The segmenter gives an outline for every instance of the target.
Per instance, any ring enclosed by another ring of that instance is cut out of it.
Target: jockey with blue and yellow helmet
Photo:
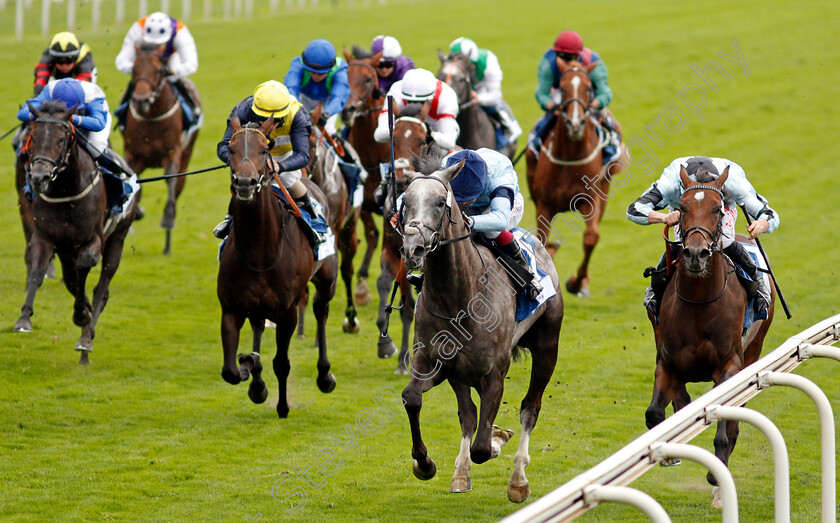
[[[283,84],[272,79],[257,86],[252,95],[246,98],[234,107],[227,120],[227,126],[224,136],[217,146],[217,156],[225,163],[229,163],[229,143],[233,135],[231,121],[236,117],[244,127],[247,123],[261,123],[272,116],[277,125],[269,137],[275,143],[270,151],[273,170],[277,173],[280,182],[297,204],[313,217],[326,222],[319,206],[315,206],[305,185],[300,181],[302,173],[301,169],[309,163],[309,140],[312,129],[308,113]],[[214,229],[214,235],[221,239],[225,238],[230,230],[230,209],[225,220]],[[313,230],[320,244],[327,237]]]
[[[316,39],[308,44],[301,55],[293,59],[284,80],[290,94],[301,102],[310,114],[321,102],[322,111],[317,124],[324,127],[330,135],[334,135],[337,118],[349,97],[350,91],[346,61],[336,55],[335,47],[328,40]]]

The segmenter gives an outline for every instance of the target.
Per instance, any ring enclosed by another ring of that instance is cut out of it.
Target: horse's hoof
[[[722,508],[722,499],[720,490],[720,486],[714,486],[712,490],[713,497],[712,506],[713,508],[720,509]]]
[[[408,375],[409,373],[408,369],[404,366],[402,365],[398,365],[394,371],[395,376],[396,375]]]
[[[591,297],[589,288],[587,287],[581,287],[580,291],[576,294],[577,297],[582,298],[589,298]]]
[[[434,462],[431,458],[427,458],[430,464],[430,470],[427,472],[422,471],[419,464],[417,460],[413,460],[412,470],[415,477],[421,480],[426,481],[432,479],[436,474],[436,466]]]
[[[455,493],[463,493],[472,491],[471,484],[471,479],[468,475],[464,477],[453,477],[450,486],[450,492]]]
[[[239,384],[241,380],[241,376],[238,370],[236,372],[228,370],[227,368],[223,368],[221,375],[224,380],[228,383],[234,385]]]
[[[681,464],[681,460],[678,458],[667,458],[669,459],[664,459],[659,462],[660,467],[668,467],[677,466]]]
[[[82,351],[80,355],[79,365],[88,365],[89,363],[89,351]]]
[[[346,317],[343,322],[342,327],[344,332],[354,334],[358,333],[360,328],[360,321],[358,318],[354,318],[352,321]]]
[[[51,261],[48,265],[45,273],[45,277],[49,279],[56,279],[56,270],[53,262]]]
[[[268,389],[264,382],[260,383],[262,384],[258,386],[256,381],[253,381],[249,387],[248,394],[249,398],[253,403],[257,404],[261,404],[265,402],[267,398],[268,394]]]
[[[380,340],[378,344],[378,358],[383,359],[389,358],[395,355],[398,351],[397,347],[393,341],[389,339]]]
[[[288,406],[281,406],[279,403],[276,409],[279,418],[284,419],[288,417],[289,410]]]
[[[530,494],[530,489],[529,484],[527,481],[524,485],[520,486],[508,485],[507,494],[508,498],[511,502],[518,503],[522,503],[528,498]]]
[[[336,380],[332,374],[328,373],[326,377],[322,380],[319,376],[317,383],[319,390],[324,393],[330,393],[335,389],[336,385]]]
[[[26,319],[20,318],[16,323],[14,327],[14,332],[20,332],[29,333],[33,332],[31,321],[27,317]]]
[[[364,280],[360,280],[357,285],[354,291],[354,300],[357,305],[367,305],[372,299],[372,297],[366,281]]]

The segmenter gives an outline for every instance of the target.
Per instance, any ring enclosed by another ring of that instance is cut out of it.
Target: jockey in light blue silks
[[[135,175],[123,158],[109,147],[109,137],[111,129],[111,117],[105,94],[99,86],[90,82],[77,80],[72,78],[66,78],[59,80],[51,80],[37,97],[27,100],[37,110],[46,101],[63,101],[67,108],[76,107],[70,121],[76,128],[83,144],[96,163],[105,173],[121,180],[123,174],[127,179]],[[17,118],[23,122],[35,121],[35,115],[31,113],[27,104],[24,104],[17,114]],[[123,200],[133,189],[129,187],[122,187],[123,194],[113,195],[115,200]],[[108,201],[114,205],[121,205],[123,201]],[[118,183],[114,187],[121,187]]]
[[[734,227],[737,216],[737,206],[743,206],[755,221],[747,228],[752,239],[765,232],[771,233],[779,226],[779,216],[769,205],[767,200],[757,193],[746,177],[744,170],[737,164],[727,159],[698,156],[677,158],[665,169],[659,179],[627,209],[627,218],[632,222],[643,225],[665,223],[674,227],[676,239],[680,239],[679,226],[680,212],[679,203],[684,191],[680,177],[681,167],[685,167],[690,178],[701,182],[717,178],[725,168],[729,168],[728,177],[723,187],[724,201],[724,215],[721,226],[721,240],[724,253],[745,270],[752,280],[757,282],[758,292],[754,300],[754,312],[759,315],[764,312],[771,300],[770,293],[754,262],[741,243],[734,241]],[[654,291],[653,281],[646,291],[644,303],[647,309],[657,316],[664,286]],[[667,214],[656,212],[666,207],[672,210]],[[664,256],[660,263],[660,269],[664,267]]]
[[[464,150],[453,153],[444,158],[442,167],[448,168],[466,159],[465,164],[461,170],[450,182],[453,194],[463,212],[468,216],[469,226],[473,231],[481,233],[498,248],[529,274],[531,269],[511,231],[521,220],[524,210],[524,199],[519,190],[518,179],[509,158],[491,149],[481,148],[476,151]],[[535,300],[543,289],[533,273],[532,279],[524,285],[529,298]]]

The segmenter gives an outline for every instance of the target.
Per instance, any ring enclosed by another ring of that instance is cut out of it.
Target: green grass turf
[[[517,510],[504,494],[518,435],[496,460],[472,468],[473,492],[459,495],[447,493],[460,434],[454,396],[445,384],[426,394],[421,420],[425,442],[440,471],[434,480],[421,483],[411,475],[409,426],[399,404],[383,400],[394,416],[383,415],[379,432],[367,436],[354,429],[356,417],[385,386],[401,391],[407,379],[391,374],[395,361],[376,359],[375,303],[361,308],[362,330],[358,335],[341,334],[341,288],[327,328],[330,356],[339,385],[331,395],[320,394],[315,385],[314,319],[307,313],[307,340],[291,342],[290,418],[276,418],[276,379],[268,372],[269,401],[260,406],[249,403],[245,386],[232,387],[220,379],[219,305],[215,295],[217,241],[209,232],[223,215],[229,198],[225,171],[191,177],[180,200],[172,256],[162,257],[163,184],[145,186],[146,219],[135,224],[100,322],[90,367],[81,368],[72,349],[80,331],[71,324],[72,298],[57,280],[47,280],[37,295],[33,335],[10,332],[24,298],[23,238],[16,209],[11,152],[6,141],[0,149],[0,291],[5,297],[0,312],[0,520],[239,520],[260,513],[263,521],[489,521]],[[626,138],[643,137],[659,161],[652,175],[637,166],[612,193],[591,267],[592,299],[567,298],[559,361],[530,444],[532,501],[609,456],[644,431],[644,411],[650,400],[654,360],[652,332],[640,303],[646,282],[640,272],[662,252],[659,227],[640,228],[625,220],[625,209],[673,158],[697,153],[737,160],[782,217],[779,231],[763,239],[795,318],[787,322],[779,310],[766,342],[765,352],[814,323],[838,312],[836,154],[837,84],[840,50],[832,33],[838,22],[837,2],[707,2],[702,4],[601,2],[591,3],[468,1],[453,3],[433,0],[362,7],[297,11],[269,17],[267,2],[259,2],[253,20],[203,20],[196,1],[190,26],[198,45],[201,67],[193,77],[203,96],[206,117],[190,167],[215,166],[215,147],[231,107],[265,79],[282,79],[290,61],[312,38],[325,37],[339,45],[368,44],[375,34],[394,34],[419,66],[437,69],[436,50],[463,33],[496,52],[505,71],[504,94],[525,129],[539,117],[533,94],[538,59],[560,30],[574,27],[606,61],[615,98],[611,107],[624,126]],[[813,521],[819,517],[819,433],[815,407],[798,391],[767,390],[749,404],[775,421],[787,440],[791,466],[792,520]],[[772,462],[768,443],[756,429],[742,424],[740,440],[731,460],[743,521],[768,521],[773,517]],[[719,521],[701,467],[688,463],[676,468],[654,470],[631,485],[654,495],[677,521]],[[47,41],[37,34],[37,1],[25,42],[14,41],[11,1],[2,14],[0,44],[4,130],[14,125],[14,112],[31,91],[32,71]],[[79,36],[91,45],[99,67],[99,82],[115,107],[127,80],[112,67],[128,24],[90,34],[88,1],[78,11]],[[702,122],[676,98],[688,83],[703,83],[689,65],[703,66],[715,59],[732,75],[728,81],[712,70]],[[512,367],[497,424],[518,431],[518,407],[527,383],[530,359]],[[808,362],[796,371],[820,384],[838,408],[840,370],[835,362]],[[678,133],[656,127],[663,146],[655,146],[643,130],[668,103],[681,108],[688,120]],[[581,521],[646,521],[635,509],[606,504],[587,514]],[[562,279],[572,273],[580,258],[580,236],[571,233],[555,261]],[[316,461],[329,456],[332,448],[344,465],[331,477],[314,473]],[[308,495],[306,505],[292,517],[286,512],[299,497],[283,503],[271,495],[279,497],[296,487]],[[732,39],[736,37],[750,74],[717,54],[734,54]],[[694,441],[711,450],[713,434],[709,429]],[[353,428],[358,448],[348,449],[346,426]],[[310,468],[314,487],[306,483],[296,469]],[[695,397],[709,389],[709,383],[689,387]],[[272,355],[275,343],[266,335],[263,352]],[[531,203],[522,224],[535,225]],[[113,133],[116,150],[122,149],[120,133]]]

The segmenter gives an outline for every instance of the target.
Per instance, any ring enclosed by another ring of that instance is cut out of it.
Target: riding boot
[[[733,241],[730,245],[724,248],[723,251],[727,256],[740,266],[757,285],[757,292],[753,304],[754,313],[761,314],[769,305],[771,296],[763,277],[759,272],[757,267],[753,260],[749,255],[743,245],[737,241]]]
[[[232,225],[232,216],[231,212],[233,203],[232,199],[231,199],[225,216],[222,222],[221,222],[214,228],[213,233],[214,236],[220,239],[225,239],[230,233]]]
[[[314,204],[309,192],[306,192],[303,196],[295,199],[295,203],[309,214],[312,219],[321,221],[329,226],[329,223],[324,215],[321,207]],[[311,228],[316,239],[316,243],[319,244],[324,243],[327,239],[327,234]]]
[[[96,160],[97,163],[114,174],[125,174],[127,178],[136,174],[127,163],[124,158],[108,146]]]
[[[526,270],[531,276],[530,281],[526,282],[524,288],[528,296],[529,300],[536,300],[537,298],[543,290],[542,286],[536,279],[531,271],[529,264],[524,255],[518,242],[514,240],[502,247],[503,251],[518,265]]]
[[[514,119],[512,114],[507,107],[503,104],[497,111],[499,121],[504,129],[506,130],[506,136],[509,142],[511,143],[517,140],[522,134],[522,129],[518,122]]]
[[[124,131],[127,117],[128,107],[133,91],[133,83],[130,81],[118,106],[114,111],[114,115],[117,117],[115,127],[118,127]]]
[[[651,282],[645,291],[643,302],[644,307],[655,316],[659,316],[659,311],[660,303],[669,279],[667,274],[666,265],[666,258],[663,253],[656,267],[648,267],[644,272],[644,277],[651,277]]]

